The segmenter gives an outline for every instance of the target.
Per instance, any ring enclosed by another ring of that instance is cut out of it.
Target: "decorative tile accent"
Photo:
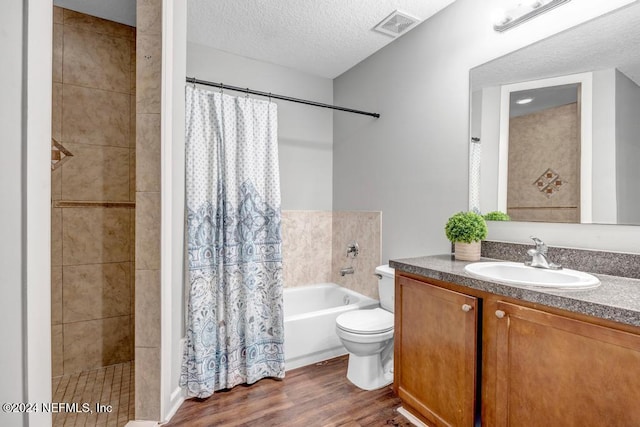
[[[61,166],[65,162],[70,158],[73,157],[73,154],[61,144],[54,139],[52,139],[51,158],[51,166],[52,170],[54,170]]]
[[[537,178],[533,185],[537,187],[539,191],[545,195],[548,198],[552,197],[556,192],[560,190],[561,186],[565,183],[558,173],[549,167],[541,176]]]

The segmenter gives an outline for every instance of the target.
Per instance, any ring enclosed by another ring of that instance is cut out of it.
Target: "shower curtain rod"
[[[186,80],[189,83],[215,87],[230,90],[277,99],[314,106],[333,109],[351,113],[360,114],[379,118],[381,114],[363,111],[327,104],[292,97],[280,95],[234,86],[228,85],[221,83],[211,82],[197,79],[194,77],[187,77]]]

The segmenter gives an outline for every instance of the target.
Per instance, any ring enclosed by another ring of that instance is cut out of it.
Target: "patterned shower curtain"
[[[187,87],[186,93],[186,226],[188,303],[187,307],[186,338],[180,382],[190,397],[208,398],[214,391],[245,383],[253,383],[265,377],[284,378],[283,284],[282,279],[280,194],[277,143],[277,107],[274,103]]]

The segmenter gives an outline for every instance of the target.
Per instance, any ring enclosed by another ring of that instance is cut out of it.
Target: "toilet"
[[[372,309],[354,310],[339,315],[336,319],[336,332],[342,343],[349,353],[347,379],[358,387],[365,390],[373,390],[386,386],[393,382],[393,345],[394,323],[394,269],[386,265],[375,268],[378,281],[380,307]]]

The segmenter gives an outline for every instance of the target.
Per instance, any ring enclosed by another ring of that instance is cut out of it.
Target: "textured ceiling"
[[[188,40],[238,55],[284,66],[327,78],[335,78],[395,39],[376,32],[371,29],[396,9],[422,20],[426,19],[453,2],[454,0],[329,0],[318,1],[304,0],[256,0],[252,1],[224,0],[188,0]]]
[[[640,86],[640,2],[635,2],[630,5],[524,48],[473,69],[471,73],[473,91],[485,87],[590,71],[612,68],[617,68]]]

